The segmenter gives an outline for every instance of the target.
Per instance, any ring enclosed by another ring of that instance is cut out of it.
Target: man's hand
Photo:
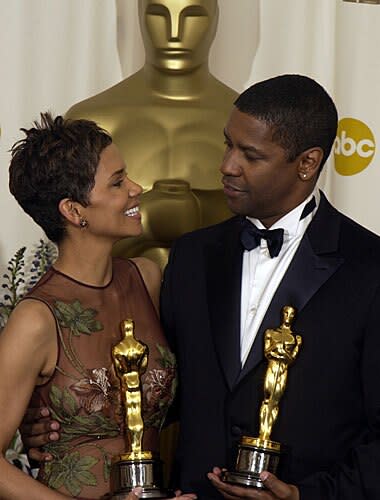
[[[216,467],[215,467],[211,473],[208,473],[208,477],[215,488],[228,500],[234,500],[248,498],[248,499],[269,500],[299,500],[299,492],[296,486],[287,484],[281,481],[274,475],[266,471],[261,473],[260,477],[268,490],[263,490],[237,486],[226,483],[221,480],[222,470]]]
[[[197,495],[193,493],[182,494],[181,490],[176,490],[175,492],[175,496],[173,500],[195,500],[197,499]]]
[[[45,407],[40,408],[29,408],[26,413],[20,427],[20,431],[23,443],[28,452],[28,458],[40,462],[44,462],[52,460],[51,454],[41,451],[40,447],[50,442],[59,440],[60,436],[59,431],[60,426],[59,422],[51,419],[49,409]]]

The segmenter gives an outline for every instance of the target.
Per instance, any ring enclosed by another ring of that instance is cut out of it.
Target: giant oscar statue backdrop
[[[144,235],[132,241],[127,239],[118,243],[115,249],[116,255],[129,256],[145,255],[164,267],[171,243],[182,233],[223,220],[230,215],[223,196],[218,168],[223,154],[223,128],[237,93],[219,81],[209,72],[208,65],[209,50],[216,32],[218,17],[218,0],[138,0],[139,17],[146,55],[145,64],[140,70],[111,88],[74,106],[68,111],[67,116],[74,118],[85,118],[94,120],[111,133],[125,160],[129,176],[144,187],[141,205],[144,227]]]

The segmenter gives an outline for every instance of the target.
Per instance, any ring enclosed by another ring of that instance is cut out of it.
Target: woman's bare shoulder
[[[158,310],[160,288],[161,286],[162,274],[160,269],[158,265],[154,262],[144,257],[138,257],[131,259],[137,266],[141,274],[148,291],[157,310]]]
[[[26,332],[29,340],[44,342],[47,338],[51,337],[52,330],[55,330],[55,319],[49,307],[42,301],[31,299],[25,299],[18,304],[12,312],[5,328],[1,335],[11,334],[14,336],[23,336],[26,341],[25,334]]]
[[[42,383],[46,377],[50,376],[54,369],[57,355],[57,342],[55,318],[47,305],[40,301],[29,299],[25,299],[18,304],[10,316],[5,327],[0,335],[0,360],[9,355],[14,358],[14,365],[21,366],[26,363],[32,372],[34,367],[37,383]],[[22,373],[22,368],[18,371]]]
[[[162,275],[161,271],[159,267],[156,263],[149,259],[144,257],[136,257],[131,259],[138,267],[146,285],[148,286],[148,283],[154,284],[161,283]]]

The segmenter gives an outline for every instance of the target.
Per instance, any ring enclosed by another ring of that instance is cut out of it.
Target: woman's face
[[[100,159],[95,177],[95,184],[89,195],[89,206],[81,208],[81,214],[88,222],[87,231],[94,235],[108,240],[117,241],[124,237],[140,235],[142,231],[141,216],[139,212],[139,197],[142,191],[142,187],[128,178],[125,163],[118,149],[114,144],[110,144],[101,152]]]

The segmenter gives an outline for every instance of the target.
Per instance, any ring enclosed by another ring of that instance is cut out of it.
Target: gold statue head
[[[134,334],[134,321],[131,319],[126,319],[128,320],[123,320],[120,325],[121,329],[122,332],[124,337],[132,337]]]
[[[295,315],[295,309],[291,306],[284,306],[282,309],[282,320],[284,325],[288,327],[290,327],[294,319]]]
[[[190,72],[203,64],[207,63],[210,46],[215,36],[218,17],[218,5],[217,0],[139,0],[139,17],[146,54],[146,62],[163,71],[173,71],[181,73]]]

